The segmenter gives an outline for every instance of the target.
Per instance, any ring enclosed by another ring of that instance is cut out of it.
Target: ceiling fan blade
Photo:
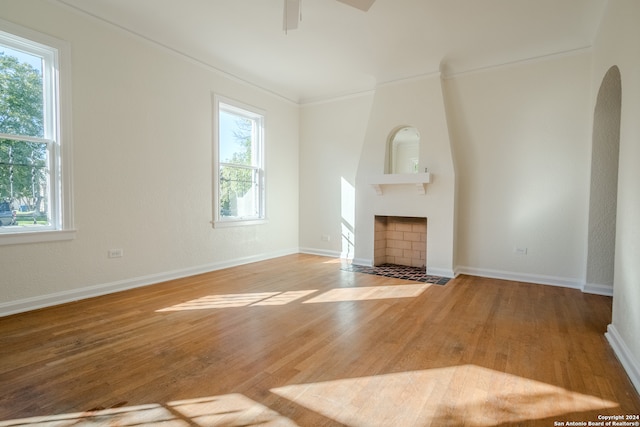
[[[300,0],[284,0],[283,30],[285,31],[299,28],[298,27],[298,23],[300,18]]]
[[[337,0],[343,3],[351,6],[366,12],[371,7],[375,0]]]

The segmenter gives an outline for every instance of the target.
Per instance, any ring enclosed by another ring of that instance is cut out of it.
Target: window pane
[[[49,187],[48,152],[47,144],[1,139],[0,144],[0,220],[3,226],[12,225],[30,226],[37,225],[50,225],[49,211]]]
[[[258,217],[260,212],[259,205],[259,173],[256,169],[249,167],[226,165],[220,165],[220,218],[227,218],[233,217],[238,218],[249,218]]]
[[[220,160],[224,163],[230,163],[246,165],[253,165],[252,152],[253,141],[252,140],[254,121],[242,116],[224,111],[220,111],[220,127],[219,131],[220,147]]]
[[[28,54],[0,45],[0,133],[44,137],[43,104],[42,58],[34,55]]]
[[[214,210],[214,227],[230,226],[261,223],[265,218],[265,198],[264,166],[262,157],[264,140],[264,112],[232,102],[223,102],[216,94],[214,98],[217,129],[215,141],[217,157]]]

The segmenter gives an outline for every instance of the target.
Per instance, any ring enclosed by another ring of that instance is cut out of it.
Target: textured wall
[[[590,202],[589,207],[589,233],[586,283],[592,285],[612,287],[614,279],[614,267],[617,197],[620,132],[621,84],[619,71],[617,67],[612,67],[604,78],[597,97],[594,115],[591,168]]]
[[[615,263],[613,302],[613,319],[609,329],[609,340],[617,343],[616,351],[637,388],[640,392],[640,313],[638,306],[640,299],[640,169],[637,164],[640,157],[640,54],[637,42],[640,38],[640,3],[635,0],[613,0],[608,2],[607,7],[594,48],[593,94],[597,94],[607,72],[615,65],[620,70],[622,91],[620,129],[620,153],[619,160]]]

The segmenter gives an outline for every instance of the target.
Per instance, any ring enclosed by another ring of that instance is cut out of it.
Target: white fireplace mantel
[[[430,183],[431,175],[428,171],[423,173],[397,174],[383,174],[371,176],[368,181],[368,182],[374,189],[378,195],[383,195],[383,186],[390,185],[408,185],[416,187],[417,194],[425,195],[426,191],[426,184]]]

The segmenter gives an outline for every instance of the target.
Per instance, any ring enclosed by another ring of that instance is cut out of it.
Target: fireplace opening
[[[389,264],[426,268],[427,218],[417,217],[387,216],[375,216],[374,262],[374,266]]]

